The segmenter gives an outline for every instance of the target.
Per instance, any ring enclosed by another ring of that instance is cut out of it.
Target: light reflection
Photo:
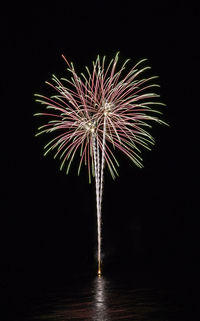
[[[94,312],[92,321],[100,321],[104,320],[105,321],[109,321],[110,319],[108,316],[107,300],[106,287],[106,281],[104,277],[103,276],[99,276],[95,279],[94,284],[94,303],[93,301],[94,306],[93,310]]]

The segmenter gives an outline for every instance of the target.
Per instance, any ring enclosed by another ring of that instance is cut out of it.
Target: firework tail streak
[[[45,147],[45,155],[50,151],[56,150],[54,158],[59,156],[61,163],[60,170],[66,165],[66,173],[68,173],[72,162],[76,153],[80,150],[80,160],[78,168],[78,175],[83,162],[87,165],[88,171],[89,182],[91,182],[91,176],[95,176],[96,193],[97,215],[98,253],[98,275],[101,275],[101,221],[102,197],[104,170],[106,164],[114,180],[118,174],[117,169],[119,165],[112,150],[118,149],[131,159],[136,166],[143,167],[139,146],[149,149],[154,143],[154,139],[146,129],[151,127],[148,121],[154,121],[160,124],[167,124],[159,118],[160,111],[151,108],[152,106],[165,105],[157,100],[159,94],[150,91],[155,87],[160,86],[151,82],[158,76],[143,78],[140,76],[151,67],[147,66],[139,68],[147,60],[144,59],[138,62],[129,72],[122,76],[129,60],[126,60],[117,72],[116,67],[119,57],[118,52],[105,69],[105,55],[101,61],[99,55],[93,63],[92,74],[86,66],[86,75],[82,73],[80,78],[76,73],[73,63],[69,63],[66,58],[62,55],[68,67],[67,70],[72,74],[70,79],[61,78],[60,81],[54,74],[52,77],[52,83],[46,82],[57,94],[49,98],[45,96],[36,94],[36,101],[46,106],[47,113],[36,113],[35,115],[47,116],[50,120],[42,126],[38,128],[37,136],[44,133],[49,133],[56,132],[56,134]]]

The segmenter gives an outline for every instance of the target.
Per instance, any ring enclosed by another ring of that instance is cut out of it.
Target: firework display
[[[89,181],[91,182],[92,176],[95,178],[96,192],[97,216],[98,248],[98,274],[101,275],[101,219],[102,195],[104,171],[106,165],[113,179],[118,175],[118,162],[115,155],[115,149],[118,149],[126,155],[137,167],[143,167],[140,146],[149,149],[154,143],[154,139],[147,130],[151,127],[151,120],[161,124],[166,124],[160,118],[161,112],[154,109],[157,105],[165,105],[157,100],[160,95],[151,91],[160,85],[153,83],[157,76],[146,78],[142,76],[150,67],[148,66],[140,67],[146,64],[146,59],[141,60],[132,68],[127,72],[125,72],[126,66],[129,60],[126,60],[121,67],[117,70],[117,63],[119,59],[119,53],[107,64],[105,55],[101,60],[98,55],[91,72],[87,66],[85,74],[77,75],[73,63],[69,63],[66,58],[62,56],[68,66],[67,71],[71,74],[69,78],[64,78],[58,79],[54,74],[52,77],[52,82],[46,82],[54,91],[55,95],[48,97],[36,94],[36,101],[46,106],[47,111],[35,115],[47,116],[47,121],[43,126],[39,127],[37,135],[45,133],[54,133],[52,138],[45,147],[45,155],[51,151],[54,151],[54,158],[59,157],[61,161],[60,170],[65,169],[67,174],[76,154],[80,155],[78,167],[78,174],[79,174],[83,163],[87,165]]]

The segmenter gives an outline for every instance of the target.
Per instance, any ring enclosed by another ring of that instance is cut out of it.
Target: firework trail
[[[83,163],[87,164],[89,181],[90,182],[93,175],[95,177],[97,214],[98,250],[98,274],[101,274],[101,218],[104,170],[105,164],[114,180],[118,174],[117,169],[119,165],[112,150],[119,149],[139,167],[143,167],[140,148],[141,146],[150,150],[150,146],[154,144],[154,139],[146,129],[151,127],[150,122],[154,121],[160,124],[167,124],[159,118],[160,112],[151,108],[153,106],[165,105],[156,100],[160,96],[156,93],[152,92],[153,87],[159,87],[159,85],[152,83],[156,77],[143,78],[141,75],[151,67],[147,66],[140,69],[141,65],[145,63],[146,59],[141,60],[124,75],[124,71],[129,60],[126,60],[117,72],[116,69],[119,53],[110,62],[106,69],[105,64],[105,55],[101,61],[99,55],[93,63],[93,68],[91,73],[86,66],[86,75],[82,73],[80,78],[76,72],[73,63],[69,63],[66,58],[62,56],[68,67],[67,69],[71,75],[70,79],[61,78],[60,81],[54,74],[52,77],[52,83],[46,82],[57,94],[49,98],[42,95],[37,95],[36,101],[46,106],[47,112],[34,114],[37,115],[47,116],[50,120],[42,126],[38,128],[38,135],[45,133],[55,133],[56,134],[45,147],[45,156],[49,152],[55,150],[54,158],[59,157],[61,161],[61,171],[66,165],[66,172],[67,174],[78,150],[80,154],[80,159],[78,169],[79,174]]]
[[[93,137],[93,151],[94,159],[95,175],[96,191],[96,195],[97,213],[97,226],[98,244],[98,275],[101,275],[101,219],[100,194],[100,181],[99,172],[100,168],[99,155],[99,149],[97,139],[96,141],[94,134]]]

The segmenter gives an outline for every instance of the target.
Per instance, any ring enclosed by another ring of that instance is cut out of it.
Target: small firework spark
[[[45,155],[50,151],[55,151],[54,158],[59,157],[61,161],[61,170],[66,166],[66,173],[68,173],[72,162],[77,152],[80,152],[80,160],[78,168],[78,175],[83,163],[87,164],[89,180],[91,183],[91,177],[95,176],[97,209],[98,251],[98,275],[101,275],[101,209],[104,168],[106,164],[114,180],[118,173],[118,162],[113,152],[116,148],[120,150],[127,156],[139,167],[143,167],[140,146],[149,149],[154,143],[154,139],[146,129],[151,127],[148,121],[154,121],[161,124],[165,124],[159,117],[160,112],[151,108],[152,106],[165,105],[156,99],[160,96],[156,93],[152,92],[152,89],[160,86],[151,82],[158,77],[156,76],[143,79],[142,74],[151,67],[148,66],[140,68],[146,59],[140,61],[123,76],[128,60],[127,59],[118,71],[116,69],[119,53],[105,67],[105,55],[101,61],[99,55],[93,65],[92,73],[86,66],[86,75],[82,73],[80,78],[76,72],[73,63],[69,63],[66,58],[62,56],[68,66],[67,70],[71,73],[71,78],[67,79],[63,78],[59,79],[54,75],[52,77],[52,83],[46,82],[57,94],[49,98],[42,95],[34,95],[37,97],[36,101],[46,106],[48,112],[34,114],[47,116],[51,119],[38,129],[37,135],[44,133],[48,133],[55,132],[56,134],[45,147]]]

